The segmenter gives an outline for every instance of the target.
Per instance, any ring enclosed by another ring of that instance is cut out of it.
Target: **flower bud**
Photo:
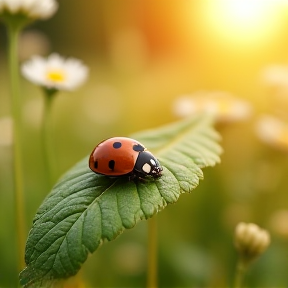
[[[270,236],[269,232],[252,223],[245,223],[241,222],[236,226],[235,233],[235,245],[241,257],[243,257],[246,261],[250,261],[254,259],[261,254],[266,250],[270,243]]]

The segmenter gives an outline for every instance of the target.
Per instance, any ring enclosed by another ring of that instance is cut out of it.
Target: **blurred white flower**
[[[80,60],[73,58],[68,58],[66,59],[55,53],[46,58],[38,56],[33,57],[22,65],[21,70],[24,77],[33,83],[44,87],[48,89],[63,90],[68,90],[70,91],[75,89],[79,86],[84,83],[88,76],[88,69]]]
[[[288,65],[271,65],[271,66],[264,69],[261,76],[263,82],[268,86],[281,89],[288,89]]]
[[[184,95],[176,99],[173,106],[173,111],[176,116],[185,117],[197,113],[205,113],[214,116],[216,120],[220,122],[225,121],[238,121],[246,119],[251,115],[252,106],[246,101],[237,98],[225,92],[209,92],[201,91],[196,93],[188,95]]]
[[[261,254],[266,250],[270,243],[270,236],[269,232],[261,228],[257,225],[253,223],[246,223],[240,222],[235,229],[235,246],[238,251],[242,257],[249,261],[254,259]]]
[[[258,120],[256,124],[256,133],[261,140],[266,143],[276,148],[288,150],[288,124],[275,117],[266,115],[262,115]]]
[[[196,106],[200,106],[199,103],[196,103],[195,99],[193,99],[191,95],[184,95],[179,97],[174,101],[172,109],[173,109],[173,113],[177,116],[182,117],[186,117],[192,114],[197,112],[198,107]]]
[[[50,17],[57,11],[58,7],[58,3],[54,0],[0,0],[0,15],[6,13],[4,14],[13,15],[18,14],[26,16],[27,18],[34,19],[46,19]]]

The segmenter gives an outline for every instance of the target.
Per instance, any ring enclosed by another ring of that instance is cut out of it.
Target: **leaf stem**
[[[47,182],[50,189],[52,185],[54,180],[53,177],[53,161],[54,157],[52,149],[52,141],[51,132],[52,134],[51,128],[52,124],[51,123],[51,110],[52,104],[54,97],[55,90],[49,90],[44,88],[44,102],[44,110],[42,122],[42,127],[41,131],[42,135],[42,146],[44,161],[45,169],[47,177]]]
[[[18,49],[18,40],[20,31],[20,27],[11,23],[8,27],[9,47],[8,54],[10,81],[11,97],[11,101],[13,121],[13,153],[14,185],[14,191],[16,215],[17,242],[18,250],[18,264],[20,271],[25,265],[24,260],[25,238],[25,224],[24,201],[24,194],[22,162],[22,154],[21,150],[22,148],[21,106],[21,100],[19,90],[19,72]]]
[[[156,216],[155,216],[148,220],[148,267],[147,284],[147,288],[157,288],[157,236],[157,221]]]

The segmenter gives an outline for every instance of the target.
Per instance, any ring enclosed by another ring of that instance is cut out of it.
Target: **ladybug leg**
[[[137,180],[134,182],[138,182],[145,183],[147,182],[147,178],[139,177],[138,177],[134,180]]]
[[[146,182],[145,176],[143,174],[136,171],[135,171],[128,176],[128,180],[131,181],[138,182],[136,181]]]
[[[133,175],[129,175],[128,178],[129,183],[130,182],[134,180],[135,178],[135,176]]]

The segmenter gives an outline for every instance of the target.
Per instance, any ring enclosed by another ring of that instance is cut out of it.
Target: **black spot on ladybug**
[[[117,149],[121,147],[122,145],[122,143],[120,142],[114,142],[113,144],[113,148]]]
[[[142,152],[146,149],[141,145],[139,144],[135,144],[134,146],[133,144],[133,150],[137,152]]]
[[[110,160],[108,164],[109,168],[112,170],[114,170],[115,165],[115,161],[114,160]],[[118,143],[119,143],[119,142],[118,141]]]
[[[94,164],[94,168],[97,169],[98,167],[98,161],[95,161]]]

